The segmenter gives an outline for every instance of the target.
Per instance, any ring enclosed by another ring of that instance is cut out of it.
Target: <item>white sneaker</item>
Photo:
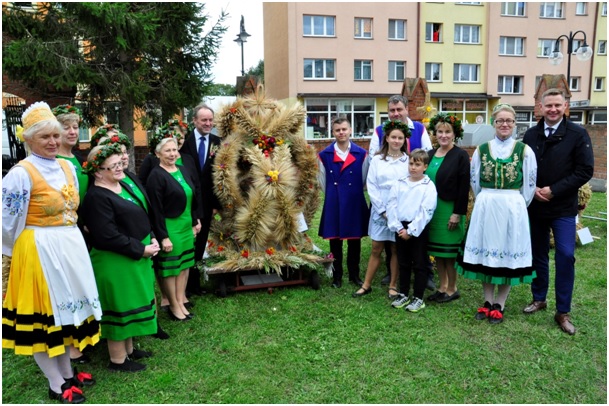
[[[425,308],[425,304],[423,300],[419,298],[414,297],[414,298],[406,308],[405,310],[408,311],[413,312],[417,312]]]
[[[411,299],[407,296],[403,294],[400,293],[398,299],[394,300],[391,305],[392,307],[397,308],[402,308],[410,303]]]

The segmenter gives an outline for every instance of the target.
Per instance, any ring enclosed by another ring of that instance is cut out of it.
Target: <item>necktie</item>
[[[206,138],[205,136],[201,136],[199,146],[198,153],[200,165],[200,169],[202,170],[204,166],[205,162],[206,154],[206,148],[205,144]]]
[[[554,129],[552,127],[548,127],[548,138],[552,136]]]

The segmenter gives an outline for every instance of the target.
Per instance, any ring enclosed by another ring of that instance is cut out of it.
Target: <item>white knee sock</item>
[[[57,361],[57,357],[50,358],[46,352],[34,352],[34,358],[39,367],[42,371],[48,380],[50,389],[57,393],[61,393],[61,385],[64,384],[65,380],[60,371],[58,365]],[[69,360],[69,354],[68,357]]]

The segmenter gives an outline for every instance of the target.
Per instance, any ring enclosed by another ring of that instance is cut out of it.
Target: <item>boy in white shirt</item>
[[[396,245],[399,267],[400,290],[401,294],[391,305],[396,308],[406,307],[406,311],[417,312],[425,307],[423,297],[427,282],[427,268],[428,256],[427,252],[428,230],[427,226],[433,216],[437,201],[437,192],[435,186],[428,176],[424,174],[428,166],[429,158],[427,152],[421,149],[416,149],[410,153],[409,166],[409,175],[396,181],[392,186],[386,208],[389,228],[396,233]],[[411,276],[414,269],[414,284],[413,295],[409,297]]]

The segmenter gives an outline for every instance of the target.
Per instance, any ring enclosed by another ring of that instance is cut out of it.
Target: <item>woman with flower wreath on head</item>
[[[505,304],[512,286],[524,283],[531,283],[536,274],[532,267],[532,254],[530,230],[527,209],[535,194],[536,187],[537,165],[534,153],[529,146],[512,138],[516,121],[514,108],[507,104],[498,104],[493,110],[492,115],[495,132],[494,139],[477,147],[472,157],[470,172],[470,183],[476,198],[468,228],[463,254],[458,256],[457,272],[467,278],[482,281],[485,303],[478,310],[475,316],[476,320],[488,319],[491,324],[502,323]]]
[[[96,383],[90,374],[80,373],[71,367],[68,347],[72,345],[81,351],[99,341],[101,312],[100,301],[91,264],[83,237],[77,226],[77,209],[79,205],[78,182],[74,165],[64,159],[56,159],[59,149],[62,128],[47,103],[37,102],[27,108],[22,117],[23,127],[18,129],[31,151],[30,155],[11,169],[2,181],[2,254],[11,257],[9,278],[2,307],[2,347],[8,349],[13,349],[17,355],[31,355],[48,380],[50,398],[65,403],[81,403],[85,401],[80,387]]]
[[[430,161],[426,173],[434,183],[438,194],[436,210],[429,226],[428,253],[435,257],[436,266],[439,278],[439,286],[436,292],[430,295],[427,300],[445,303],[459,298],[460,294],[456,285],[457,274],[455,267],[455,261],[465,234],[465,219],[467,211],[469,192],[469,154],[454,144],[463,137],[463,130],[461,122],[455,115],[444,113],[439,113],[430,120],[428,130],[434,133],[439,147],[429,152]]]
[[[388,295],[389,299],[396,300],[399,296],[399,291],[397,287],[398,273],[398,259],[395,248],[395,233],[388,229],[387,220],[386,205],[391,187],[394,182],[408,173],[408,139],[411,133],[408,125],[398,120],[386,122],[383,127],[384,134],[382,147],[371,160],[366,183],[371,205],[371,212],[368,229],[369,234],[372,240],[372,247],[364,282],[360,288],[351,295],[355,297],[359,297],[372,292],[372,281],[381,262],[381,255],[385,247],[385,242],[391,241],[391,257],[390,272],[391,276]]]
[[[156,154],[160,161],[159,165],[152,169],[146,187],[153,208],[153,225],[155,232],[161,243],[162,251],[155,260],[155,269],[162,279],[163,289],[169,301],[168,314],[173,321],[189,321],[194,315],[188,311],[186,296],[186,286],[189,268],[195,266],[195,255],[194,248],[195,238],[201,228],[199,207],[201,199],[195,174],[176,164],[179,155],[177,147],[177,142],[172,136],[161,140],[155,147]]]
[[[90,255],[94,270],[103,311],[102,322],[102,336],[106,338],[110,357],[109,371],[136,372],[143,370],[147,366],[135,361],[152,356],[149,352],[133,348],[133,337],[153,334],[157,332],[156,314],[154,294],[154,275],[151,258],[159,252],[159,245],[154,236],[149,218],[149,205],[145,198],[131,189],[122,181],[124,177],[121,146],[117,143],[96,146],[92,149],[84,166],[85,171],[92,174],[94,181],[85,198],[83,209],[85,216],[85,223],[89,231],[92,248]]]
[[[119,127],[115,124],[108,124],[103,125],[99,127],[93,135],[90,140],[90,147],[93,148],[99,144],[99,140],[104,137],[109,137],[116,134],[120,131]]]

